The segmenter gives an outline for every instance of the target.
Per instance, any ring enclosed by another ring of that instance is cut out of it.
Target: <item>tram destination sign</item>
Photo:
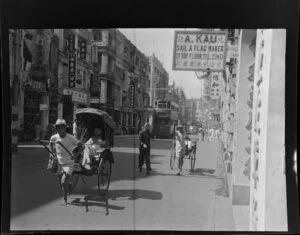
[[[225,68],[226,53],[227,39],[227,32],[225,31],[175,31],[174,45],[173,56],[173,70],[194,71],[206,71],[208,68],[211,71],[223,71]]]

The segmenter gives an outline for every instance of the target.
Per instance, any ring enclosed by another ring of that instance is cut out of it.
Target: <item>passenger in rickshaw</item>
[[[188,156],[192,151],[192,143],[189,136],[187,134],[185,137],[185,155]]]
[[[102,153],[106,148],[106,142],[104,141],[102,136],[103,132],[101,128],[99,127],[94,128],[94,129],[90,138],[85,144],[85,149],[83,154],[83,158],[82,165],[88,170],[90,170],[92,167],[92,163],[93,163],[92,159],[97,156],[99,156],[99,153]]]

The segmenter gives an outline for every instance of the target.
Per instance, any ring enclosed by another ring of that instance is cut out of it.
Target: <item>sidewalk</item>
[[[226,175],[224,162],[221,155],[221,145],[219,140],[214,140],[210,142],[198,142],[195,169],[197,171],[202,171],[202,174],[207,175],[215,176],[215,181],[213,182],[212,189],[209,193],[212,199],[209,206],[209,210],[210,223],[209,227],[211,231],[235,231],[236,228],[233,215],[233,211],[232,204],[229,194]]]

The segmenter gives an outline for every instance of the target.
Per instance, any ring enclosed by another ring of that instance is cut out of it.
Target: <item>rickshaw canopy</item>
[[[102,119],[110,128],[115,129],[116,129],[116,125],[111,116],[109,115],[104,111],[98,109],[92,108],[84,108],[80,109],[77,109],[75,114],[77,119],[80,116],[91,115],[95,115],[101,117]]]

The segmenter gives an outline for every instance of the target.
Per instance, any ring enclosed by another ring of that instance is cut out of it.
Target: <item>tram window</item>
[[[170,109],[170,102],[167,102],[167,108]]]

